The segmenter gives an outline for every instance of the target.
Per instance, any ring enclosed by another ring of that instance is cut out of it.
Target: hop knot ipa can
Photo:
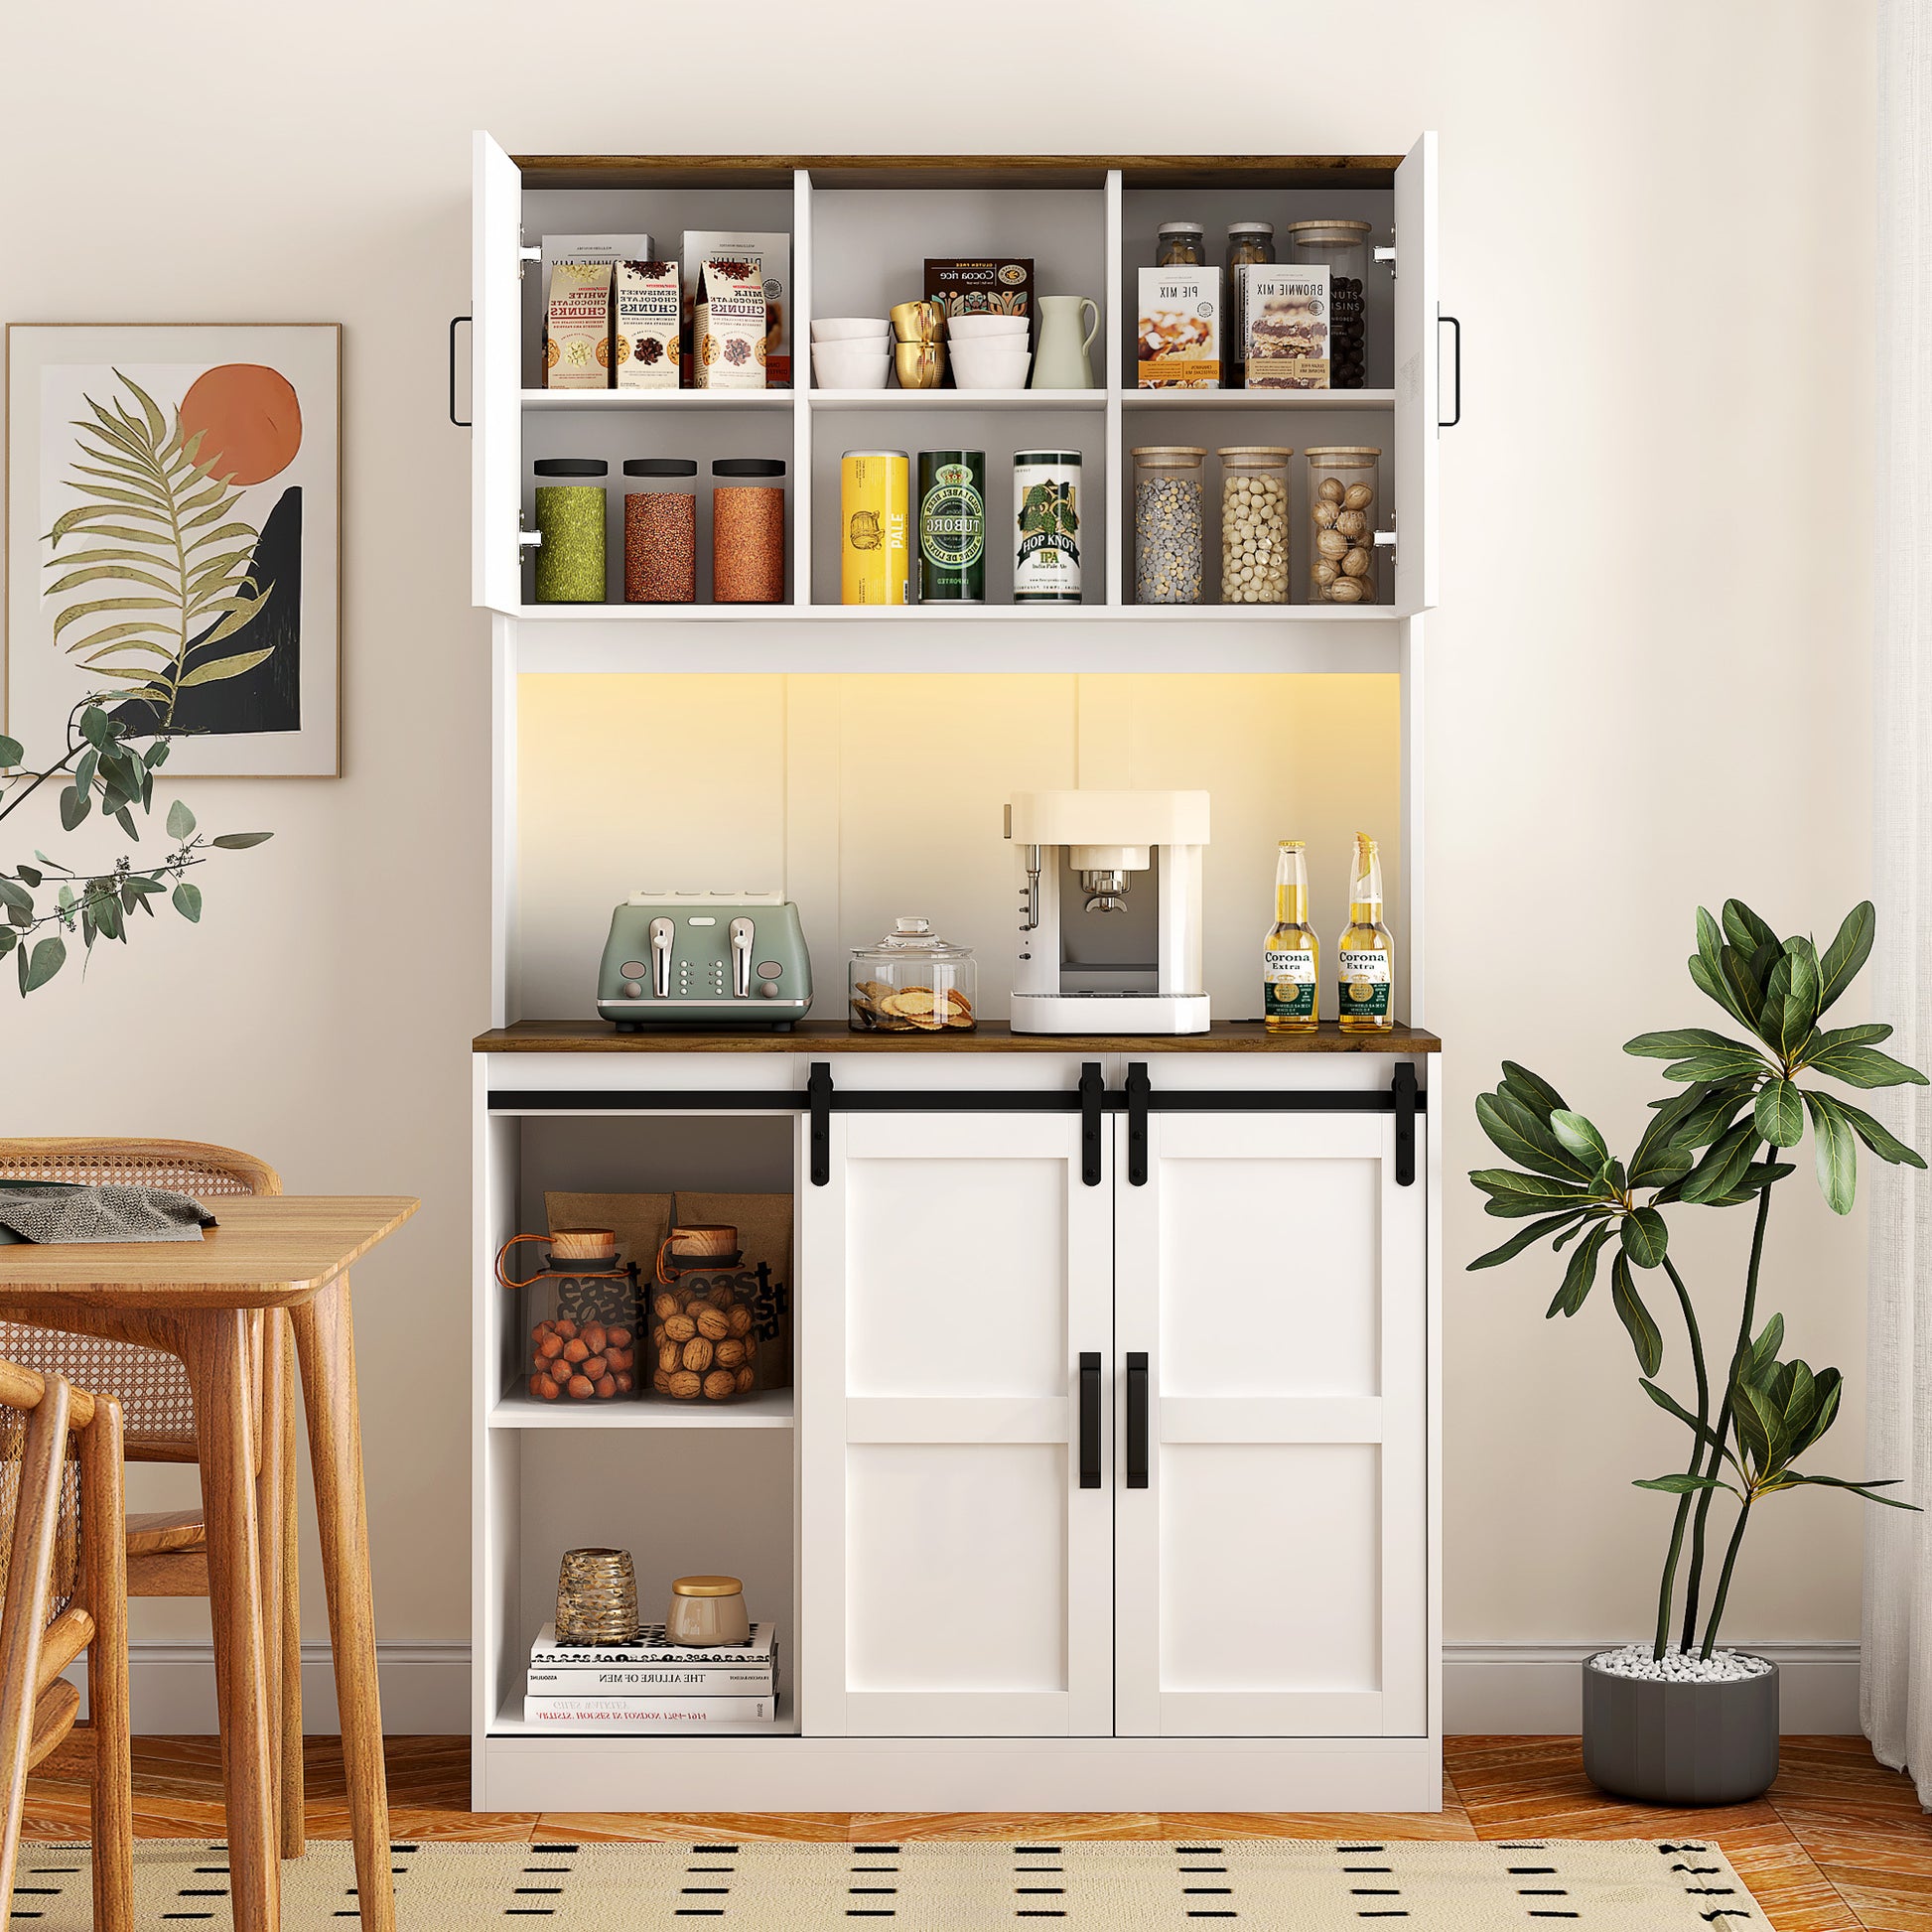
[[[1080,521],[1081,453],[1075,450],[1019,451],[1014,458],[1014,512],[1016,531],[1014,598],[1017,604],[1079,604],[1081,598]]]
[[[861,606],[904,606],[909,602],[908,509],[908,460],[904,451],[851,451],[843,454],[841,470],[841,552],[842,604]]]
[[[919,601],[979,604],[985,602],[985,454],[980,450],[921,451],[917,459],[919,573]]]

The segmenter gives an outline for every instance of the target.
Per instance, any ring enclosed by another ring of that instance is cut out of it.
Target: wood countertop
[[[1206,1034],[1180,1035],[1016,1035],[1000,1027],[983,1027],[972,1033],[854,1033],[835,1023],[807,1023],[786,1034],[751,1028],[720,1032],[672,1029],[621,1034],[598,1021],[526,1022],[481,1034],[472,1041],[475,1052],[786,1053],[790,1054],[1027,1052],[1062,1054],[1247,1052],[1417,1054],[1441,1051],[1441,1038],[1428,1032],[1400,1026],[1386,1034],[1343,1034],[1335,1022],[1322,1022],[1314,1034],[1270,1035],[1259,1022],[1216,1022]]]

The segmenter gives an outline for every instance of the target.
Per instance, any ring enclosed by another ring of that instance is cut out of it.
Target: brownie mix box
[[[1244,282],[1247,338],[1244,347],[1248,389],[1327,389],[1330,385],[1330,334],[1329,273],[1327,266],[1287,268],[1270,265],[1248,265],[1239,270]]]

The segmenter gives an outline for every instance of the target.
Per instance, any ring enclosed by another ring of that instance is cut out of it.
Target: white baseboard
[[[383,1727],[390,1734],[464,1734],[470,1729],[470,1644],[463,1640],[378,1641],[377,1658]],[[217,1728],[210,1641],[154,1639],[130,1642],[131,1718],[136,1735],[216,1734]],[[303,1695],[305,1730],[331,1735],[339,1731],[331,1647],[324,1641],[303,1644]]]
[[[1448,1644],[1444,1656],[1445,1730],[1449,1734],[1572,1734],[1581,1728],[1581,1662],[1610,1645],[1603,1643],[1525,1643],[1509,1644]],[[1788,1733],[1856,1735],[1860,1732],[1860,1645],[1855,1641],[1740,1643],[1738,1645],[1779,1665],[1781,1728]]]
[[[1449,1644],[1444,1656],[1446,1730],[1450,1734],[1569,1734],[1580,1728],[1580,1663],[1605,1643]],[[463,1640],[385,1641],[376,1646],[384,1725],[393,1734],[462,1734],[470,1727],[470,1645]],[[216,1729],[210,1645],[207,1641],[143,1640],[129,1646],[134,1728],[140,1734],[212,1734]],[[1854,1641],[1744,1643],[1780,1666],[1782,1728],[1791,1733],[1854,1735],[1859,1732],[1859,1645]],[[330,1647],[319,1642],[303,1645],[305,1724],[312,1733],[338,1730]]]

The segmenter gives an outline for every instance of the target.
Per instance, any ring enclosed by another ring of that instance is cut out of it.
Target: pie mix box
[[[1253,389],[1325,389],[1330,387],[1330,340],[1329,269],[1325,266],[1290,268],[1253,264],[1242,267],[1247,325],[1246,387]]]
[[[683,233],[681,261],[683,370],[686,386],[708,386],[696,376],[694,328],[700,270],[707,259],[755,260],[762,281],[766,315],[762,362],[764,387],[787,388],[792,386],[789,286],[790,238],[787,233],[749,231],[687,231]]]
[[[1219,388],[1221,377],[1220,333],[1220,269],[1194,267],[1140,268],[1139,273],[1139,323],[1137,339],[1138,387],[1146,389],[1176,388]]]

